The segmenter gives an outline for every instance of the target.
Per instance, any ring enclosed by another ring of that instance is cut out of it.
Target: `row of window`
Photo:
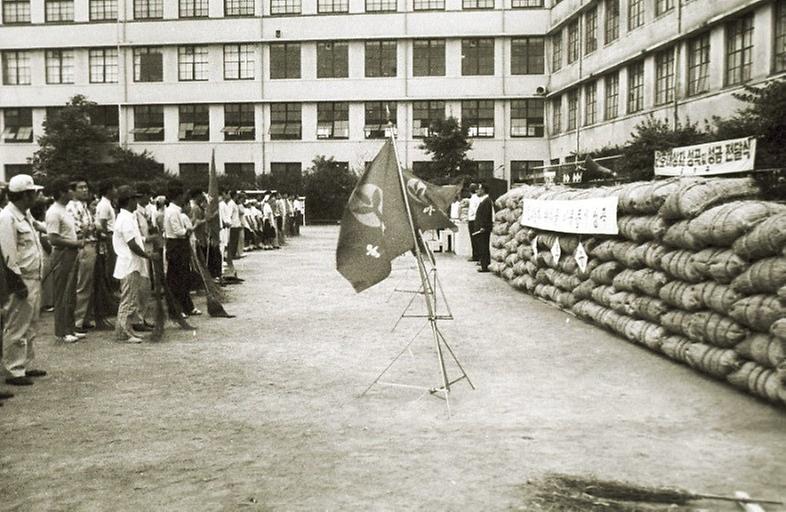
[[[544,99],[521,99],[510,101],[510,136],[515,137],[542,137],[544,133]],[[324,102],[317,104],[316,134],[318,139],[349,139],[349,102]],[[275,140],[298,140],[302,138],[302,103],[270,103],[270,139]],[[462,123],[468,127],[469,136],[474,138],[495,137],[495,102],[491,100],[466,100],[461,102]],[[206,141],[210,139],[209,105],[178,105],[178,141]],[[224,104],[224,126],[221,130],[226,141],[255,139],[255,104]],[[135,141],[164,141],[164,107],[160,105],[133,106],[134,127],[131,131]],[[377,101],[364,103],[364,132],[367,139],[385,138],[388,121],[395,125],[397,121],[397,103]],[[416,139],[428,136],[433,123],[446,118],[446,102],[441,100],[413,101],[412,134]],[[5,122],[2,138],[4,142],[33,142],[32,108],[9,108],[4,110]],[[119,129],[118,107],[114,106],[99,106],[91,114],[91,123],[105,127],[113,139],[117,140]],[[58,114],[59,107],[47,109],[47,119]]]
[[[540,74],[544,73],[544,39],[540,37],[520,37],[511,39],[511,75]],[[398,75],[397,40],[376,40],[364,42],[364,73],[366,77],[394,77]],[[461,49],[462,55],[461,73],[465,76],[493,75],[495,71],[494,39],[488,38],[462,39]],[[412,47],[413,76],[445,76],[445,39],[440,39],[414,40]],[[253,44],[229,44],[223,46],[223,76],[225,80],[248,80],[256,78],[256,60],[257,46]],[[345,40],[316,43],[317,55],[316,78],[348,78],[349,58],[349,45]],[[297,79],[301,77],[301,42],[275,43],[270,45],[270,79]],[[207,81],[209,77],[209,47],[205,45],[178,46],[178,81]],[[90,83],[117,83],[119,74],[118,48],[114,47],[88,49]],[[163,47],[135,47],[133,51],[134,82],[163,82]],[[74,83],[75,49],[53,49],[45,51],[46,82],[50,84]],[[2,51],[2,77],[4,85],[31,85],[31,52],[27,50]]]
[[[753,41],[753,12],[728,21],[725,26],[725,55],[724,84],[728,86],[739,85],[751,79],[754,52]],[[708,92],[710,88],[710,70],[711,42],[709,30],[685,41],[686,61],[686,95],[692,96]],[[655,53],[654,99],[653,103],[656,107],[674,101],[676,92],[675,73],[675,46]],[[576,88],[551,100],[552,118],[551,133],[575,129],[579,123],[578,110],[580,91]],[[643,111],[645,103],[644,93],[645,73],[644,61],[640,60],[627,65],[627,97],[624,105],[627,115]],[[776,8],[775,53],[775,71],[786,71],[786,1],[780,1]],[[619,71],[614,71],[603,76],[605,105],[603,115],[603,120],[611,120],[620,116],[619,83]],[[584,101],[582,124],[591,125],[601,120],[596,107],[599,79],[582,86]],[[567,119],[564,127],[562,121],[563,95],[565,99]]]
[[[551,58],[552,72],[561,69],[564,59],[569,65],[578,60],[581,55],[589,55],[599,48],[599,8],[603,7],[603,25],[604,43],[608,45],[620,37],[620,0],[602,0],[585,11],[583,15],[568,22],[566,26],[551,36]],[[749,64],[752,58],[753,15],[752,13],[730,22],[726,26],[727,54],[729,58],[726,65],[733,70],[727,81],[728,85],[745,81],[746,65],[750,72]],[[778,72],[786,70],[786,20],[784,16],[786,9],[786,0],[776,0],[775,5],[775,50],[774,71]],[[629,31],[644,25],[646,1],[642,0],[628,0],[627,27]],[[664,14],[674,9],[676,0],[654,0],[655,16]]]
[[[30,23],[31,0],[3,0],[2,19],[4,24],[25,24]],[[74,0],[44,0],[45,21],[55,23],[74,22]],[[133,19],[138,20],[164,19],[164,0],[133,0]],[[118,16],[118,7],[117,0],[89,0],[89,21],[116,21]],[[208,18],[209,0],[178,0],[178,18]],[[255,0],[224,0],[224,16],[255,16]],[[270,15],[301,15],[301,0],[270,0]],[[317,0],[317,13],[324,14],[349,13],[349,0]],[[365,13],[397,12],[397,0],[365,0]],[[412,8],[416,11],[445,10],[445,0],[413,0]],[[495,0],[462,0],[462,9],[494,9]],[[543,7],[543,0],[512,0],[512,8],[534,8]]]

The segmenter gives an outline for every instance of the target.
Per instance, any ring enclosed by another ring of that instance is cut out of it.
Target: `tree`
[[[58,109],[54,115],[48,116],[44,123],[44,134],[37,139],[41,149],[35,152],[32,161],[34,173],[46,183],[54,177],[72,178],[78,176],[84,177],[94,183],[109,178],[114,179],[121,183],[133,184],[143,182],[162,187],[172,177],[165,173],[164,167],[147,150],[140,153],[121,147],[114,143],[105,127],[91,124],[91,114],[98,105],[82,95],[76,95],[69,100],[65,107]]]
[[[102,145],[109,142],[109,135],[103,127],[92,125],[90,121],[90,112],[97,104],[88,100],[82,95],[76,95],[61,109],[53,116],[48,116],[43,125],[45,133],[37,139],[40,149],[35,152],[32,161],[33,170],[37,175],[50,178],[58,176],[69,177],[92,174],[101,159]]]
[[[719,140],[752,136],[757,138],[756,161],[756,166],[760,168],[783,168],[786,161],[786,80],[774,80],[761,87],[746,87],[744,93],[736,93],[732,95],[744,103],[744,107],[738,110],[734,116],[725,120],[715,116],[713,120],[715,127],[714,135]]]
[[[288,170],[281,172],[276,172],[275,167],[272,172],[257,176],[256,183],[258,188],[265,190],[274,190],[282,192],[300,195],[303,193],[303,175],[297,167],[297,172]]]
[[[340,219],[349,197],[357,182],[358,178],[347,166],[335,161],[333,157],[327,158],[323,155],[314,157],[311,168],[306,170],[304,177],[304,189],[306,197],[306,207],[312,219],[336,221]]]
[[[472,143],[468,139],[468,127],[463,125],[452,116],[446,119],[434,121],[429,128],[429,134],[424,138],[423,143],[418,147],[431,156],[432,162],[427,172],[421,172],[421,178],[432,180],[442,177],[454,177],[471,175],[471,160],[466,158],[466,154],[471,148]]]
[[[660,120],[649,115],[645,120],[636,125],[631,139],[622,147],[620,152],[622,156],[616,164],[615,170],[620,177],[625,177],[635,180],[645,180],[652,179],[654,172],[654,152],[670,149],[674,147],[697,144],[710,140],[710,135],[700,130],[697,124],[687,120],[685,124],[678,123],[674,129],[666,120]]]

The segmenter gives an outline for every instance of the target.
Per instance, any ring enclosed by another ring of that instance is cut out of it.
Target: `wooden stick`
[[[746,493],[742,491],[735,491],[735,497],[740,507],[746,512],[766,512],[759,504],[751,503],[747,500],[750,500],[750,496]]]
[[[701,500],[707,500],[726,501],[744,503],[750,503],[752,504],[761,503],[779,505],[783,505],[784,503],[780,501],[757,499],[746,497],[736,497],[736,492],[734,497],[706,494],[689,494],[690,499]]]

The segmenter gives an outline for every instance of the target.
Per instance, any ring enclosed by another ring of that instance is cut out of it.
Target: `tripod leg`
[[[408,351],[411,345],[415,340],[422,332],[426,328],[425,324],[412,338],[404,347],[393,359],[386,367],[373,381],[361,394],[360,397],[364,396],[371,390],[373,386],[377,384],[379,381],[385,374],[406,351]]]
[[[450,389],[443,355],[440,340],[440,336],[436,324],[436,320],[432,318],[429,322],[431,326],[437,352],[443,383],[444,398],[445,398],[449,419],[451,415],[449,397]]]
[[[471,388],[474,390],[476,389],[474,385],[461,364],[449,345],[444,336],[441,332],[437,327],[436,329],[441,341],[445,346],[450,354],[452,358],[466,379]]]

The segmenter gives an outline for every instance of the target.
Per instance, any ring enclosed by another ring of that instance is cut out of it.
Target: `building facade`
[[[547,98],[547,119],[550,161],[563,163],[574,154],[625,143],[636,125],[649,115],[667,121],[673,126],[677,123],[712,121],[714,116],[731,117],[740,105],[732,94],[742,92],[745,85],[754,86],[781,75],[786,69],[786,1],[714,0],[605,0],[594,1],[564,0],[552,8],[548,36],[549,92]]]
[[[567,159],[571,154],[626,141],[633,126],[646,115],[696,120],[733,111],[730,93],[778,74],[785,65],[783,0],[563,0],[557,3],[541,0],[1,0],[0,55],[2,61],[0,162],[6,177],[27,170],[46,117],[78,93],[101,105],[91,121],[107,127],[119,143],[135,151],[148,150],[169,171],[187,178],[205,173],[214,147],[219,173],[301,173],[317,155],[326,155],[359,170],[378,152],[388,118],[397,126],[400,155],[406,165],[416,168],[429,160],[419,147],[432,119],[453,115],[469,125],[479,177],[520,181],[531,175],[533,167]]]

